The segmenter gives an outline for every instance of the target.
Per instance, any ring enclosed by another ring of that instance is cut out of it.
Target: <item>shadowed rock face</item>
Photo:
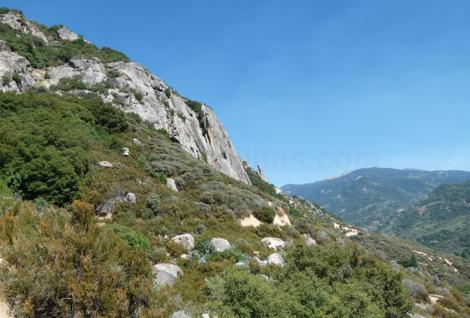
[[[115,105],[125,111],[138,114],[141,118],[153,124],[156,128],[166,130],[174,141],[180,143],[183,148],[193,156],[206,162],[217,170],[233,178],[249,184],[250,180],[245,171],[241,160],[235,150],[227,133],[211,108],[206,105],[201,105],[201,112],[196,112],[187,105],[187,99],[175,93],[160,79],[151,73],[141,65],[133,62],[121,62],[105,63],[98,59],[84,58],[72,58],[67,64],[43,69],[34,69],[27,59],[10,50],[7,45],[1,42],[0,49],[0,90],[20,92],[35,86],[42,86],[48,88],[59,83],[62,78],[77,78],[90,86],[106,83],[106,88],[99,93],[102,99]],[[36,26],[17,13],[0,15],[0,23],[7,23],[18,31],[35,35],[40,31]],[[58,36],[65,41],[74,39],[76,35],[68,29],[61,28]],[[86,90],[74,90],[74,94],[86,93]],[[53,43],[54,39],[47,38],[43,39],[47,43]],[[46,36],[42,32],[40,39]]]

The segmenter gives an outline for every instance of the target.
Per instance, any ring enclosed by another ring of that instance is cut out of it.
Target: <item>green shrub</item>
[[[397,262],[404,267],[407,268],[413,267],[414,268],[418,268],[418,263],[415,255],[412,255],[410,258],[402,261]]]
[[[74,202],[71,217],[63,211],[48,211],[41,216],[27,209],[14,216],[7,213],[0,218],[0,228],[9,230],[1,231],[2,237],[11,237],[2,248],[2,258],[10,265],[1,267],[1,281],[5,289],[6,296],[12,303],[15,316],[22,317],[131,317],[140,309],[144,317],[155,296],[153,286],[153,278],[151,266],[142,250],[129,247],[125,242],[109,231],[100,228],[94,221],[94,214],[91,206],[80,202]],[[15,270],[9,270],[13,266]]]
[[[161,210],[161,202],[160,198],[158,194],[152,193],[147,197],[146,201],[146,205],[145,218],[151,218],[157,215]]]
[[[261,208],[255,209],[253,213],[256,218],[262,222],[270,224],[272,224],[274,220],[275,215],[275,211],[272,208],[268,207],[263,207]]]
[[[0,173],[5,184],[13,191],[28,199],[42,197],[55,204],[62,206],[79,197],[82,181],[88,172],[89,160],[89,154],[88,147],[93,143],[99,141],[106,145],[106,140],[114,140],[108,134],[122,132],[128,129],[129,125],[124,113],[103,102],[98,98],[59,97],[55,95],[32,93],[18,95],[9,93],[0,93]]]
[[[202,107],[202,103],[201,103],[197,101],[189,100],[189,99],[185,101],[185,102],[188,107],[196,113],[197,117],[201,122],[202,118],[203,120],[204,114]]]
[[[242,270],[228,270],[222,276],[211,278],[206,282],[209,298],[215,302],[222,312],[229,312],[238,317],[319,317],[372,318],[376,317],[399,318],[406,316],[411,307],[407,294],[401,284],[401,277],[383,265],[367,257],[353,246],[337,247],[311,247],[299,246],[287,253],[287,265],[281,268],[271,268],[272,282]]]
[[[15,81],[16,84],[21,84],[22,80],[22,78],[19,74],[15,74],[13,75],[12,76],[12,80]]]
[[[129,247],[133,248],[138,249],[144,252],[151,258],[154,254],[152,247],[148,239],[143,235],[132,229],[122,225],[116,223],[112,224],[106,226],[109,229],[128,244]]]
[[[171,94],[171,89],[167,88],[166,87],[165,91],[164,91],[167,98],[170,98],[172,93]]]

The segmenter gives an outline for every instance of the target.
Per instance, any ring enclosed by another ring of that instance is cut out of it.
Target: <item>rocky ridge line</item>
[[[40,86],[48,88],[58,84],[63,78],[73,78],[82,81],[90,87],[101,85],[106,87],[98,93],[102,99],[113,104],[125,111],[135,113],[143,119],[152,123],[156,128],[166,130],[174,141],[180,143],[183,148],[193,156],[204,161],[219,171],[229,176],[250,185],[250,180],[237,153],[227,133],[211,108],[206,105],[197,103],[196,109],[189,106],[190,101],[173,91],[169,86],[138,63],[132,62],[120,62],[106,63],[96,58],[72,58],[67,64],[40,69],[34,68],[26,58],[11,50],[7,43],[0,41],[0,91],[22,92],[31,88]],[[0,23],[6,24],[17,32],[30,34],[42,40],[47,45],[53,44],[56,39],[52,39],[42,32],[38,25],[25,19],[21,13],[13,11],[5,13],[0,13]],[[79,39],[78,35],[64,27],[56,29],[60,41],[73,41]],[[77,94],[88,92],[82,89],[70,92]]]

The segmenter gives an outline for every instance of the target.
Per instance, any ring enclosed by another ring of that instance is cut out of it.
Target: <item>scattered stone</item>
[[[213,247],[216,252],[222,252],[228,249],[231,249],[232,247],[230,243],[226,240],[222,238],[213,238],[210,242],[211,246]]]
[[[101,161],[97,164],[100,164],[98,165],[104,168],[113,168],[113,164],[107,161]]]
[[[263,245],[269,248],[277,250],[278,249],[282,249],[285,245],[285,241],[284,241],[281,239],[273,237],[266,237],[262,239],[262,241]]]
[[[202,318],[210,318],[210,315],[207,313],[203,313],[201,317]]]
[[[140,140],[136,138],[133,138],[133,143],[136,145],[141,146],[142,144]]]
[[[431,304],[436,304],[440,299],[445,298],[441,295],[433,294],[429,294],[429,299]]]
[[[137,202],[137,198],[135,194],[131,192],[128,192],[126,195],[125,201],[127,201],[127,202],[135,204]]]
[[[250,266],[246,263],[247,262],[242,261],[240,261],[236,263],[235,266],[241,268],[245,268]]]
[[[128,156],[130,155],[130,151],[128,147],[123,147],[122,150],[122,154],[127,157]]]
[[[177,188],[175,180],[171,178],[167,178],[167,182],[166,183],[168,188],[176,192],[178,192],[178,188]]]
[[[268,262],[265,260],[263,260],[259,259],[256,255],[253,259],[258,265],[259,266],[263,267],[268,265]]]
[[[98,215],[102,216],[106,219],[111,219],[116,203],[121,203],[126,202],[134,204],[137,202],[137,198],[135,194],[131,192],[125,193],[125,194],[121,192],[114,197],[102,203],[96,207],[95,211]]]
[[[425,311],[429,308],[428,307],[426,304],[416,303],[415,303],[415,307],[421,310]]]
[[[280,266],[284,266],[285,264],[283,257],[278,253],[274,253],[270,255],[269,255],[267,259],[267,263],[270,265]]]
[[[191,315],[188,313],[184,311],[176,311],[178,312],[174,312],[171,316],[171,318],[191,318]]]
[[[263,223],[260,221],[255,217],[252,214],[249,216],[239,220],[241,226],[244,227],[254,227],[256,228],[258,227]]]
[[[317,242],[308,234],[303,234],[302,237],[304,241],[307,246],[313,246],[317,245]]]
[[[187,252],[189,252],[193,250],[195,246],[195,240],[192,234],[187,233],[183,233],[185,234],[178,235],[172,238],[171,240],[176,243],[184,247]]]
[[[153,272],[156,278],[155,279],[155,284],[158,288],[159,287],[167,285],[172,285],[176,280],[179,276],[183,274],[182,270],[176,265],[172,264],[160,263],[153,266]]]

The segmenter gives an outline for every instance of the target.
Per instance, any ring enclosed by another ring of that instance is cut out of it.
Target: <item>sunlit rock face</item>
[[[7,44],[1,42],[0,47],[0,90],[21,92],[36,86],[50,87],[59,84],[60,80],[66,78],[75,78],[81,80],[92,88],[101,85],[98,93],[104,101],[110,102],[124,111],[138,114],[142,119],[151,123],[158,129],[165,129],[174,141],[180,143],[183,148],[193,156],[207,163],[219,171],[233,178],[249,184],[250,182],[242,163],[227,133],[213,111],[209,106],[202,104],[196,110],[188,105],[188,100],[170,89],[167,84],[151,73],[140,64],[132,62],[119,62],[107,63],[95,58],[72,58],[67,64],[41,69],[34,69],[26,58],[10,50]],[[26,20],[21,14],[13,12],[0,15],[0,23],[5,23],[17,31],[34,35],[43,40],[46,45],[52,45],[57,39],[47,38],[37,25]],[[78,35],[63,27],[57,30],[60,41],[72,41],[78,39]],[[70,93],[81,94],[88,90],[75,90]]]

